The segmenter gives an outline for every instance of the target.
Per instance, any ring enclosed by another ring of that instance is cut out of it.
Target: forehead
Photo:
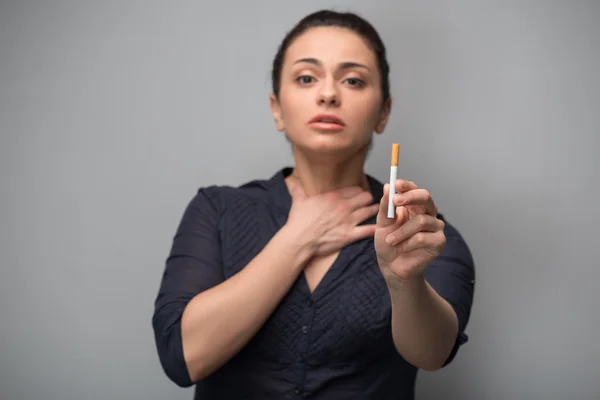
[[[308,30],[295,39],[286,51],[286,64],[292,64],[297,60],[303,58],[316,58],[322,61],[325,65],[351,61],[361,63],[373,68],[376,68],[376,58],[374,53],[363,38],[356,33],[348,29],[337,27],[316,27]]]

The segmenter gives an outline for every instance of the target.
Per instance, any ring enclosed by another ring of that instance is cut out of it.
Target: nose
[[[334,84],[330,82],[325,82],[319,92],[318,99],[318,105],[334,106],[338,106],[340,102],[339,95],[336,88]]]

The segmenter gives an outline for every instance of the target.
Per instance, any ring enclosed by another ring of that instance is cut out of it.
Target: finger
[[[362,207],[352,212],[351,217],[354,224],[358,225],[364,221],[369,219],[377,214],[379,210],[379,204],[373,204],[373,205]]]
[[[403,224],[396,230],[386,236],[386,242],[388,245],[395,246],[403,242],[420,233],[443,231],[443,221],[429,215],[421,214]]]
[[[446,243],[446,238],[443,231],[438,231],[434,232],[419,232],[408,239],[395,246],[396,254],[407,253],[420,249],[424,249],[437,256]]]
[[[389,189],[389,183],[385,183],[383,190],[383,195],[381,199],[379,204],[379,208],[377,216],[377,225],[380,227],[387,227],[393,225],[396,221],[397,214],[394,218],[387,218],[388,209]]]
[[[336,191],[339,196],[344,199],[349,199],[354,197],[365,192],[363,189],[357,186],[348,186],[350,187],[345,187],[340,189]]]
[[[425,189],[415,189],[394,195],[393,199],[393,203],[397,206],[411,206],[417,205],[425,207],[425,213],[433,216],[437,216],[437,208],[433,200],[429,191]]]
[[[409,222],[410,217],[409,213],[406,207],[402,206],[396,208],[396,226],[401,226],[407,222],[408,220]]]
[[[303,187],[299,184],[295,184],[295,185],[291,187],[290,192],[292,199],[297,199],[299,200],[304,199],[307,197],[305,191],[304,193]]]
[[[371,193],[364,190],[354,196],[347,199],[347,202],[351,210],[356,210],[373,204],[373,197]]]
[[[348,243],[350,243],[367,238],[374,236],[376,229],[376,224],[368,224],[366,225],[360,225],[353,228],[350,233],[348,239]]]
[[[402,193],[407,191],[412,190],[418,189],[418,187],[413,181],[401,179],[397,179],[395,183],[396,193]]]

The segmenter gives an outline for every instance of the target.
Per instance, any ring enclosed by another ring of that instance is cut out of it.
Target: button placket
[[[295,389],[295,393],[299,395],[303,394],[303,389],[306,376],[306,370],[308,365],[306,356],[310,347],[310,333],[314,318],[315,311],[314,302],[309,298],[303,299],[304,307],[303,315],[301,319],[300,334],[301,336],[298,342],[298,348],[297,367],[300,374],[300,379]]]

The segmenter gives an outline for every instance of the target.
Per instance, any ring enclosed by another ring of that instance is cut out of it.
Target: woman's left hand
[[[389,184],[384,185],[384,193],[380,203],[374,240],[379,265],[388,284],[392,284],[405,281],[421,276],[424,269],[438,256],[445,245],[444,222],[437,218],[437,208],[428,190],[418,188],[416,184],[410,181],[398,179],[395,183],[396,193],[392,201],[396,207],[396,217],[392,218],[387,218],[389,190]]]

